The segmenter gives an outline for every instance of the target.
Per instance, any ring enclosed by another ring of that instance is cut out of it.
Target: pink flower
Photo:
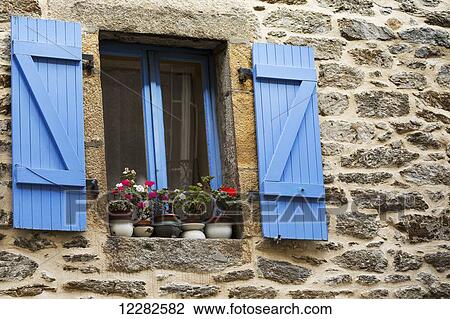
[[[125,189],[122,187],[118,187],[117,189],[118,191],[122,191]]]
[[[145,183],[145,186],[147,186],[151,188],[154,184],[155,186],[155,182],[153,181],[148,181],[148,179]]]
[[[167,200],[170,198],[166,195],[162,195],[161,199],[163,200]]]
[[[138,202],[137,206],[139,206],[137,207],[141,209],[145,208],[145,203],[141,201],[142,202]]]
[[[129,187],[131,184],[129,180],[127,179],[123,180],[120,182],[125,186]]]
[[[153,191],[149,193],[148,196],[149,199],[155,199],[157,196],[157,192]]]
[[[133,198],[132,194],[125,194],[124,197],[129,200],[132,200]]]

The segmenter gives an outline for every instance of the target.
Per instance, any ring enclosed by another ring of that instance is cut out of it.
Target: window
[[[158,188],[183,188],[200,181],[201,176],[210,175],[214,176],[213,187],[219,187],[222,181],[214,98],[211,70],[211,59],[208,51],[162,48],[140,45],[129,45],[105,41],[101,47],[102,86],[104,113],[106,161],[108,185],[110,189],[118,179],[124,167],[134,168],[138,173],[138,183],[146,179],[156,180]]]

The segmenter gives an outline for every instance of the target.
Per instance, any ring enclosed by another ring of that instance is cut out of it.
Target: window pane
[[[169,188],[184,188],[191,184],[199,182],[201,177],[209,174],[206,134],[201,72],[201,65],[197,63],[166,61],[161,61],[160,66],[160,77],[163,101],[165,138],[168,184]]]
[[[117,183],[124,168],[135,169],[138,174],[137,180],[140,184],[145,180],[147,175],[145,137],[143,111],[141,92],[142,87],[141,76],[141,66],[139,58],[135,58],[108,56],[101,56],[101,63],[102,72],[101,76],[104,114],[107,177],[108,187],[111,188]]]

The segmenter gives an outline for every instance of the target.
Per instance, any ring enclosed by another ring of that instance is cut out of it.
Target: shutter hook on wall
[[[243,68],[241,67],[238,69],[239,81],[241,84],[245,82],[246,80],[251,79],[253,78],[253,74],[252,70],[248,68]]]
[[[83,70],[86,70],[89,76],[90,75],[91,75],[93,71],[94,67],[94,58],[92,54],[82,54],[82,62]]]

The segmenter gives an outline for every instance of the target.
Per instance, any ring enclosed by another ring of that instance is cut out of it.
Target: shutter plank
[[[279,119],[278,117],[279,125],[279,137],[282,133],[282,131],[288,116],[288,88],[292,84],[286,85],[286,81],[281,80],[277,80],[278,99],[279,109]],[[275,45],[276,55],[276,66],[286,65],[286,54],[287,50],[281,46]],[[285,180],[292,181],[292,165],[290,160],[286,165],[283,175]],[[293,236],[295,236],[296,229],[289,223],[284,224],[285,230]],[[277,214],[279,215],[288,208],[288,204],[284,202],[279,202],[278,207],[280,212]]]
[[[305,118],[302,120],[300,133],[301,141],[299,148],[300,156],[304,159],[302,168],[304,168],[306,172],[302,177],[301,183],[307,183],[311,184],[311,152],[310,145],[314,142],[311,130],[310,118],[308,118],[310,111],[312,102],[310,98],[307,103],[305,110]],[[313,222],[314,218],[311,205],[315,205],[310,200],[300,199],[302,206],[302,210],[304,217],[303,228],[304,226],[304,236],[307,238],[314,239],[314,229]],[[309,67],[309,48],[305,47],[295,47],[294,49],[299,52],[300,60],[301,67]],[[312,82],[301,82],[304,83],[314,83]],[[312,89],[315,90],[315,84]],[[311,91],[310,97],[313,93]]]
[[[50,149],[51,137],[49,135],[44,123],[39,120],[40,142],[40,160],[41,162],[40,167],[46,169],[50,168]],[[41,219],[42,225],[51,225],[51,189],[46,185],[40,185],[41,199]],[[39,74],[42,80],[43,85],[48,90],[50,80],[49,75],[49,59],[45,57],[37,58],[35,61],[38,66]],[[47,21],[43,20],[38,20],[38,42],[34,45],[44,46],[49,45],[49,38]]]
[[[65,79],[66,77],[66,70],[67,64],[65,60],[61,60],[56,63],[57,91],[57,99],[56,110],[61,121],[66,128],[68,118],[67,117],[67,113],[65,105],[67,93],[67,87]],[[57,198],[55,198],[55,209],[58,209],[53,216],[55,220],[52,223],[53,227],[58,227],[54,229],[70,230],[65,225],[65,211],[66,207],[65,202],[66,200],[63,188],[60,188],[57,192]],[[66,45],[65,24],[63,21],[56,21],[56,45]],[[64,169],[64,165],[58,161],[59,165],[54,166],[60,169]]]
[[[268,92],[268,96],[269,100],[267,102],[269,105],[269,111],[265,115],[265,119],[267,130],[267,135],[270,136],[271,141],[270,146],[267,151],[268,153],[266,165],[270,166],[270,162],[272,157],[275,150],[276,144],[280,134],[279,129],[276,124],[279,122],[275,119],[279,113],[278,92],[278,82],[276,79],[272,79],[268,78],[266,84]],[[276,63],[275,50],[275,44],[268,44],[266,50],[266,60],[265,60],[267,64],[272,64]],[[271,220],[278,218],[280,214],[281,207],[278,205],[271,205],[272,209],[271,215]],[[271,230],[275,237],[277,237],[279,233],[279,224],[277,223],[271,222],[272,226],[272,230]]]
[[[289,238],[302,238],[304,230],[302,226],[303,215],[299,214],[300,207],[300,203],[291,200],[289,203],[290,214],[293,220],[287,221],[286,226],[286,236]],[[298,161],[292,159],[297,159],[299,155],[298,152],[298,147],[292,147],[292,156],[289,157],[285,171],[289,171],[289,176],[283,176],[283,180],[290,182],[296,182],[300,171],[300,167]],[[286,119],[289,112],[289,101],[293,101],[301,83],[297,81],[285,81],[285,85],[289,90],[289,96],[285,103],[286,115]],[[286,57],[285,65],[294,67],[296,61],[295,52],[293,47],[283,47]],[[298,138],[294,143],[298,144]]]
[[[71,229],[75,231],[80,231],[86,228],[86,208],[86,195],[83,188],[83,192],[77,192],[76,203],[76,219]],[[81,107],[76,107],[76,113],[75,115],[77,120],[76,133],[77,131],[76,146],[77,144],[76,150],[78,157],[83,159],[85,158],[84,139],[84,115]],[[81,52],[82,42],[81,36],[76,36],[81,34],[81,25],[77,23],[74,23],[74,28],[75,40],[74,45],[80,48]],[[76,105],[83,105],[83,98],[82,85],[76,85],[75,89]],[[82,83],[82,67],[77,67],[75,70],[75,83]],[[84,160],[80,162],[83,173],[85,170],[85,163]]]
[[[61,229],[61,220],[60,213],[61,209],[60,192],[61,191],[59,186],[51,185],[46,187],[49,199],[48,207],[45,208],[50,212],[44,215],[45,224],[49,226],[52,229]],[[48,58],[48,79],[46,87],[49,95],[50,100],[55,109],[55,111],[58,115],[58,103],[57,99],[58,93],[57,89],[58,85],[57,68],[57,61],[52,61]],[[50,135],[46,141],[46,150],[48,153],[48,169],[55,167],[59,169],[63,168],[59,158],[56,158],[51,155],[57,153],[57,149],[52,142]],[[56,36],[57,29],[56,28],[56,21],[46,21],[47,29],[47,38],[49,43],[56,45],[57,41]]]
[[[263,179],[266,171],[266,164],[270,159],[270,155],[266,154],[270,152],[271,140],[271,133],[270,127],[267,127],[266,115],[263,109],[263,101],[268,101],[268,87],[267,80],[256,81],[255,73],[254,75],[255,95],[255,111],[257,119],[257,136],[258,140],[267,140],[267,144],[262,145],[258,144],[258,154],[259,180]],[[266,196],[262,195],[260,199],[262,226],[262,230],[265,237],[277,238],[278,232],[276,222],[270,219],[276,218],[276,213],[271,211],[271,205],[273,209],[273,204]],[[253,48],[253,59],[256,63],[265,62],[261,60],[263,59],[267,62],[266,53],[266,47],[256,43]],[[260,183],[260,189],[262,186]]]

